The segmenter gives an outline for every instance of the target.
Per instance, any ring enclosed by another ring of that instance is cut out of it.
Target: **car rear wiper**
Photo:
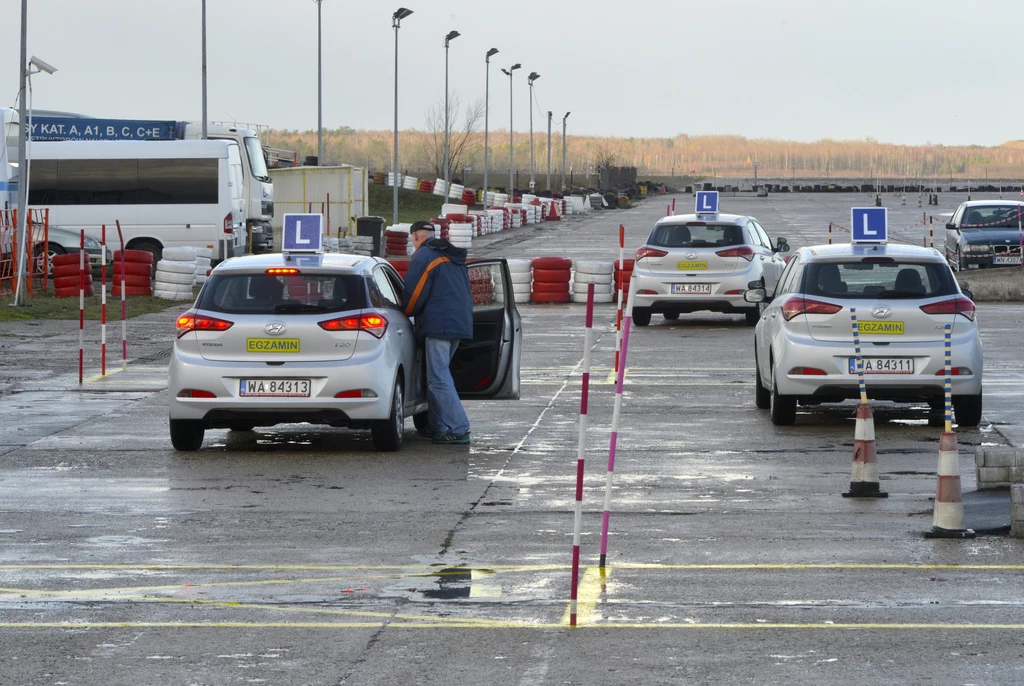
[[[275,305],[274,309],[275,313],[316,313],[327,312],[328,308],[318,305],[298,303],[283,303]]]

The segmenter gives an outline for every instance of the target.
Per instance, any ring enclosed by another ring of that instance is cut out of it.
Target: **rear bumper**
[[[657,274],[643,270],[634,270],[632,279],[635,284],[633,303],[635,307],[647,308],[653,313],[686,313],[706,310],[727,313],[741,313],[757,308],[744,300],[744,294],[750,281],[760,278],[759,270],[752,265],[747,270],[726,275],[718,274],[710,274],[705,278],[688,274]],[[672,294],[672,285],[680,283],[700,283],[711,284],[711,294]],[[649,294],[640,294],[641,290],[654,291]]]

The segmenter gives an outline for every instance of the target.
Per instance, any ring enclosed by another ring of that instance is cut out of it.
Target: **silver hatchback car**
[[[786,263],[779,254],[790,250],[785,238],[778,238],[775,246],[757,220],[752,217],[726,214],[704,215],[689,214],[666,217],[658,221],[644,245],[637,250],[632,279],[635,283],[632,321],[639,326],[648,326],[653,314],[657,313],[672,321],[681,314],[703,310],[744,314],[749,325],[754,325],[760,317],[760,308],[745,301],[743,297],[749,282],[763,279],[768,288],[773,287]]]
[[[837,244],[801,248],[793,255],[771,296],[763,287],[752,288],[745,296],[748,302],[767,305],[755,330],[755,403],[758,408],[769,409],[772,423],[785,426],[795,422],[797,404],[813,405],[859,398],[859,377],[855,361],[851,308],[855,308],[868,398],[930,405],[929,424],[941,424],[944,413],[944,325],[951,324],[952,403],[958,425],[977,426],[982,416],[983,353],[972,295],[961,290],[942,254],[935,249],[906,245],[864,244]]]
[[[224,428],[244,431],[284,423],[307,423],[370,429],[377,450],[398,450],[402,445],[406,417],[411,415],[417,430],[427,427],[426,383],[422,349],[417,346],[412,321],[401,310],[402,279],[393,266],[379,258],[340,254],[292,256],[274,253],[232,258],[215,267],[193,307],[177,319],[177,335],[169,369],[169,424],[171,441],[176,450],[192,451],[200,449],[206,428]],[[502,295],[512,291],[511,277],[504,259],[470,261],[469,266],[474,306],[474,341],[461,344],[450,368],[461,398],[518,399],[520,391],[521,320],[513,300]]]

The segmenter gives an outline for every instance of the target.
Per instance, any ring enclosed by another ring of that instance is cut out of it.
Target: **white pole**
[[[23,285],[26,275],[26,258],[27,242],[26,238],[28,206],[28,157],[26,140],[31,133],[27,125],[26,100],[28,75],[27,50],[27,0],[22,0],[21,9],[20,81],[19,116],[19,132],[18,149],[19,171],[18,196],[18,238],[19,242],[15,302],[17,306],[27,306],[26,294]]]

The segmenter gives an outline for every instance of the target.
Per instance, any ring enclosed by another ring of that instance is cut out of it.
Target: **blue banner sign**
[[[105,119],[87,118],[35,116],[31,118],[31,139],[38,141],[97,140],[164,140],[181,138],[185,130],[175,121]]]

